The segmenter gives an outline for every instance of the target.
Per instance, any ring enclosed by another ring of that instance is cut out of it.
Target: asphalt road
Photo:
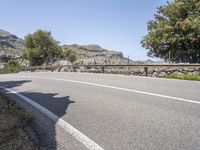
[[[10,75],[0,75],[0,86],[16,91],[29,98],[38,104],[42,106],[75,128],[104,149],[111,150],[126,150],[139,149],[143,150],[150,149],[154,150],[183,149],[187,150],[200,149],[200,82],[152,78],[117,75],[94,74],[82,73],[19,73]],[[65,138],[69,138],[68,143],[70,146],[66,149],[75,149],[73,146],[77,144],[77,149],[85,149],[84,143],[78,142],[76,138],[72,138],[70,135]],[[55,130],[55,138],[57,132]]]

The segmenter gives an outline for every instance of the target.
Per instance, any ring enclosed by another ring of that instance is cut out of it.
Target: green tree
[[[56,61],[60,57],[62,52],[60,47],[59,46],[57,41],[51,36],[51,32],[46,31],[42,30],[38,30],[32,34],[27,34],[29,35],[25,36],[24,47],[23,54],[24,58],[28,59],[30,63],[30,65],[34,66],[38,65],[47,64],[47,65]]]
[[[159,7],[155,15],[155,19],[148,21],[148,34],[142,39],[141,43],[144,48],[148,49],[148,56],[161,58],[165,60],[169,60],[169,53],[171,56],[171,61],[176,62],[200,63],[200,0],[174,0],[173,2],[168,2],[164,5]]]

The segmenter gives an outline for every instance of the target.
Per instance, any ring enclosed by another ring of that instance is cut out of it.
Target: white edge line
[[[83,81],[74,80],[64,79],[45,77],[39,77],[23,76],[11,76],[14,77],[22,78],[26,78],[29,77],[27,78],[43,79],[55,80],[60,81],[70,82],[77,83],[85,84],[94,86],[103,87],[114,89],[125,91],[127,91],[141,94],[153,96],[160,97],[164,98],[171,99],[178,101],[187,102],[189,103],[200,104],[200,101],[188,99],[177,97],[170,96],[166,95],[159,94],[148,92],[137,90],[130,89],[117,87],[113,86],[100,84],[96,83],[92,83]]]
[[[105,150],[97,144],[82,133],[72,126],[62,119],[60,118],[56,115],[45,108],[32,100],[25,96],[21,94],[16,91],[6,88],[2,86],[0,86],[0,88],[1,88],[12,93],[16,95],[27,102],[40,111],[47,116],[66,131],[67,132],[71,135],[77,140],[90,150]]]

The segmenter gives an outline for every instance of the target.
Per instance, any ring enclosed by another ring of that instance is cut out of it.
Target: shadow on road
[[[21,80],[19,81],[5,81],[1,82],[3,81],[0,82],[0,86],[2,86],[6,88],[12,88],[21,86],[26,83],[31,82],[31,80]]]
[[[29,126],[25,128],[28,133],[28,134],[37,145],[39,145],[39,149],[43,149],[54,150],[58,149],[56,133],[56,122],[51,120],[46,116],[39,111],[34,109],[33,109],[36,116],[35,119],[31,122]],[[66,96],[62,97],[57,94],[59,93],[50,93],[34,92],[24,91],[26,92],[21,92],[19,93],[29,98],[47,109],[51,112],[55,114],[60,118],[65,115],[70,104],[75,103],[74,101],[71,101],[69,96]],[[32,82],[31,80],[21,80],[19,81],[8,81],[0,82],[0,86],[2,86],[8,88],[14,88],[22,86],[24,84]],[[14,94],[4,90],[0,89],[1,94],[3,92],[7,95],[12,97],[10,98],[17,100],[20,104],[21,105],[26,108],[30,108],[30,105],[25,102],[15,95]]]

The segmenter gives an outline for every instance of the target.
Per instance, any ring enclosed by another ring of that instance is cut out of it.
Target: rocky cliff
[[[9,59],[16,59],[20,57],[21,57],[21,49],[23,45],[23,40],[17,37],[17,36],[10,33],[4,30],[0,29],[0,61],[5,61]]]
[[[76,52],[76,53],[78,57],[78,61],[75,63],[80,64],[123,64],[128,62],[128,59],[123,56],[122,52],[112,51],[114,50],[108,50],[103,48],[98,45],[82,45],[75,44],[71,45],[65,45],[62,47],[70,49]]]

